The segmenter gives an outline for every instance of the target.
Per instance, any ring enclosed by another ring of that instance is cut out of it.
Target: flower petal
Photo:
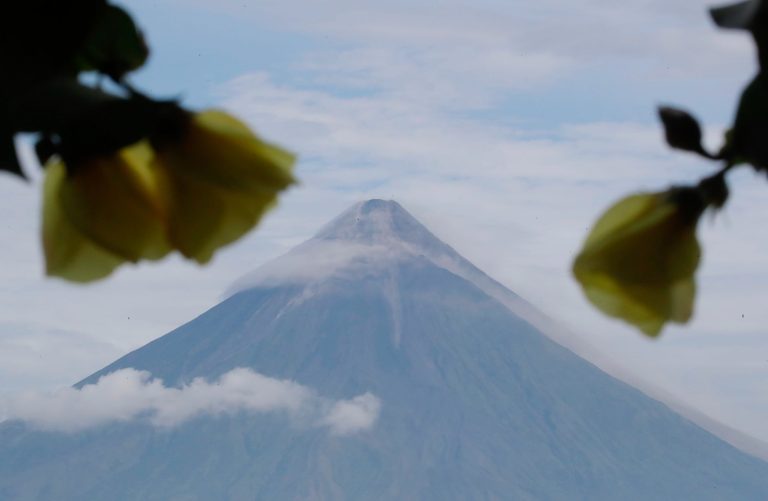
[[[203,264],[210,260],[217,249],[238,239],[251,230],[270,209],[276,205],[278,191],[264,190],[258,193],[243,193],[226,189],[202,180],[172,167],[167,167],[167,186],[166,190],[169,196],[168,217],[170,238],[173,246],[186,257]]]
[[[656,207],[657,201],[654,195],[644,193],[631,195],[620,200],[606,210],[596,222],[590,232],[584,245],[584,248],[589,248],[599,244],[607,237],[613,238],[616,232],[649,213]]]
[[[66,180],[66,168],[62,162],[53,162],[47,166],[44,180],[42,236],[47,275],[77,282],[87,282],[100,279],[109,275],[125,260],[105,250],[82,235],[69,221],[61,207],[60,198],[61,189]]]
[[[141,142],[123,149],[110,156],[92,158],[77,165],[61,185],[61,200],[64,211],[74,226],[100,246],[132,262],[142,259],[160,259],[169,253],[171,249],[166,236],[164,217],[156,172],[150,166],[152,155],[149,143]]]
[[[184,136],[178,144],[167,145],[159,149],[158,155],[164,164],[177,166],[188,173],[208,182],[233,190],[259,193],[265,188],[281,190],[296,182],[290,171],[295,159],[293,155],[284,150],[260,140],[241,122],[226,113],[216,110],[210,110],[193,115]]]

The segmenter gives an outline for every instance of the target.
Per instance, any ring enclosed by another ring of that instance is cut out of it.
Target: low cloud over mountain
[[[162,380],[151,377],[149,372],[126,368],[100,377],[96,383],[62,389],[48,393],[25,393],[7,401],[5,413],[7,419],[23,421],[34,429],[61,432],[76,432],[117,422],[137,421],[149,423],[158,428],[170,428],[204,415],[214,416],[239,414],[286,413],[298,426],[321,426],[338,435],[350,434],[371,428],[377,420],[381,405],[379,399],[368,392],[348,400],[332,400],[323,398],[311,389],[292,381],[267,377],[247,368],[235,368],[211,382],[199,377],[178,388],[165,386]]]

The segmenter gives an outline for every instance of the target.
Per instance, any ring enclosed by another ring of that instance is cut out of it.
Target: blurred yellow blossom
[[[60,201],[64,213],[74,227],[99,246],[128,261],[136,262],[142,259],[160,259],[171,251],[167,240],[163,196],[160,190],[158,173],[149,165],[153,154],[149,142],[143,141],[122,149],[110,156],[95,157],[72,165],[65,180],[61,185],[59,193]]]
[[[70,221],[63,211],[60,197],[62,187],[67,181],[67,173],[64,163],[54,162],[46,167],[46,171],[43,192],[42,238],[46,269],[46,274],[77,282],[88,282],[106,277],[125,260],[105,250],[83,235]]]
[[[573,272],[591,303],[608,315],[625,320],[650,336],[657,336],[666,322],[686,323],[692,315],[695,292],[694,274],[700,259],[700,248],[696,238],[696,225],[705,206],[696,188],[676,188],[660,193],[645,193],[632,195],[619,201],[607,210],[596,223],[573,265]]]
[[[240,121],[222,111],[210,110],[193,115],[181,139],[160,145],[153,162],[154,168],[165,173],[169,230],[169,236],[173,246],[186,257],[204,263],[209,261],[216,249],[238,239],[258,223],[263,215],[275,205],[279,193],[296,181],[290,172],[295,159],[290,153],[260,140]]]
[[[200,263],[208,262],[217,249],[240,238],[257,224],[265,213],[276,204],[278,194],[296,181],[290,173],[295,157],[279,148],[261,141],[242,123],[221,111],[208,111],[197,114],[188,114],[179,134],[152,146],[145,140],[122,149],[112,155],[93,157],[66,165],[57,157],[48,163],[44,187],[43,214],[43,241],[47,274],[74,281],[86,282],[105,277],[122,263],[160,259],[173,250]]]

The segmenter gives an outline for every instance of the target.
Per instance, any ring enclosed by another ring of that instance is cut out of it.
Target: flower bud
[[[696,188],[674,188],[665,192],[635,194],[621,200],[608,209],[596,223],[573,265],[573,272],[589,300],[605,314],[622,319],[635,326],[649,336],[657,336],[666,322],[686,323],[692,315],[695,292],[694,274],[700,259],[700,248],[695,235],[697,223],[706,205]]]

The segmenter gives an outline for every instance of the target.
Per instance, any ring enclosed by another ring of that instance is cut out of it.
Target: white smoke
[[[332,400],[319,396],[311,389],[292,381],[267,377],[246,368],[236,368],[212,382],[199,378],[179,388],[168,387],[148,372],[127,368],[101,377],[96,383],[77,388],[70,387],[47,393],[27,392],[8,399],[2,414],[9,420],[20,420],[37,429],[48,431],[75,432],[116,422],[141,421],[162,428],[174,427],[198,416],[216,416],[239,413],[257,413],[283,412],[316,426],[326,427],[334,435],[345,435],[370,429],[376,423],[381,407],[380,399],[368,392],[348,400]]]

